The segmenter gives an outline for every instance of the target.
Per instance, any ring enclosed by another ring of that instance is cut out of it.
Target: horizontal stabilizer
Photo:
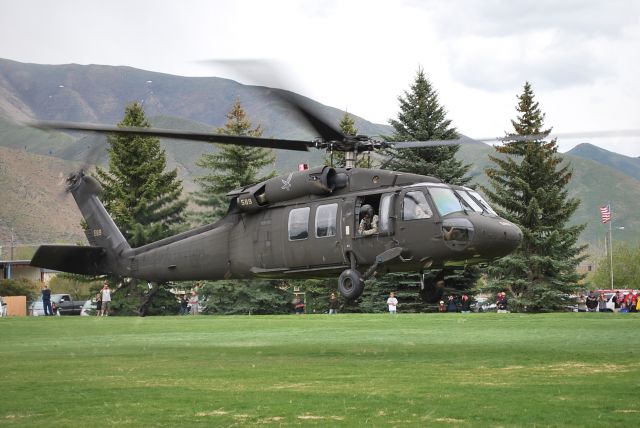
[[[37,267],[78,274],[89,275],[99,275],[108,273],[106,268],[106,254],[103,248],[86,246],[58,245],[43,245],[38,248],[31,261],[30,265]]]

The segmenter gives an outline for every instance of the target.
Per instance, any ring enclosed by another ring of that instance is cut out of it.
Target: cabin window
[[[317,207],[315,220],[316,234],[318,238],[335,236],[337,228],[337,215],[338,203],[323,205]]]
[[[308,228],[310,208],[305,206],[304,208],[300,208],[291,210],[289,214],[288,225],[288,232],[289,240],[300,240],[308,238]]]
[[[463,211],[463,208],[459,199],[455,195],[453,191],[449,188],[439,187],[431,187],[429,191],[438,210],[442,216],[455,212]]]
[[[403,201],[403,220],[412,220],[430,218],[433,216],[432,211],[428,204],[424,193],[420,191],[410,191],[405,194]]]

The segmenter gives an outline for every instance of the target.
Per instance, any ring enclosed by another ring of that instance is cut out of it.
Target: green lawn
[[[638,426],[640,419],[640,316],[636,314],[565,313],[537,315],[505,314],[414,314],[266,316],[109,318],[70,317],[0,318],[0,426],[287,426],[291,425],[352,426],[368,424],[374,426]]]

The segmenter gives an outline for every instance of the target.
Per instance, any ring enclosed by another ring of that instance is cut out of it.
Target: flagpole
[[[610,202],[609,205],[608,203],[610,215],[611,215],[609,223],[609,243],[610,249],[609,253],[610,259],[610,272],[611,290],[615,289],[614,288],[613,286],[614,282],[613,269],[613,252],[612,231],[612,225],[613,219]]]

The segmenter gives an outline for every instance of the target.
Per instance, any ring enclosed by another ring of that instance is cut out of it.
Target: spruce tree
[[[583,277],[576,272],[576,266],[585,258],[581,254],[586,247],[577,245],[577,240],[585,225],[568,225],[580,202],[577,198],[569,198],[567,189],[572,173],[569,163],[563,163],[562,157],[558,155],[556,140],[546,141],[551,129],[544,129],[544,114],[536,101],[530,84],[526,81],[516,109],[518,113],[517,119],[511,121],[515,132],[508,134],[504,145],[495,147],[499,156],[489,156],[496,166],[486,169],[491,187],[483,189],[491,201],[496,204],[500,215],[518,225],[523,233],[523,240],[519,248],[514,253],[495,262],[488,269],[489,277],[486,290],[493,292],[504,291],[508,293],[510,310],[540,311],[561,309],[571,302],[570,296],[578,287],[578,281]],[[508,137],[531,136],[536,139],[522,141]]]
[[[419,67],[415,80],[411,86],[410,91],[405,91],[404,97],[399,96],[400,108],[397,119],[388,121],[394,129],[394,133],[386,139],[390,141],[417,141],[457,139],[458,135],[455,128],[451,127],[451,120],[446,119],[446,110],[439,104],[437,93],[425,75],[423,69]],[[471,178],[465,176],[470,167],[455,158],[460,145],[448,145],[444,146],[409,149],[388,149],[383,152],[388,159],[383,166],[384,169],[434,176],[448,183],[463,185],[469,182]]]
[[[109,167],[108,171],[101,168],[96,168],[96,178],[103,187],[102,202],[131,246],[136,247],[173,235],[184,226],[184,211],[187,204],[186,200],[181,199],[182,183],[177,177],[177,170],[165,172],[167,163],[165,152],[161,147],[157,137],[113,135],[108,137]],[[132,280],[125,285],[116,278],[114,283],[121,284],[113,296],[113,307],[116,312],[146,314],[160,313],[165,308],[172,308],[177,303],[166,286],[161,284],[150,289],[146,283],[141,284]],[[141,104],[135,102],[125,107],[124,119],[117,126],[124,127],[150,127]]]
[[[135,247],[172,235],[181,227],[184,220],[184,211],[188,202],[181,198],[182,184],[177,177],[177,169],[166,172],[166,153],[161,147],[157,137],[113,135],[108,137],[109,167],[108,172],[98,167],[95,175],[103,188],[102,202],[129,243]],[[126,107],[124,119],[117,125],[121,127],[150,127],[141,104],[133,103]]]
[[[241,187],[256,183],[275,176],[273,171],[266,176],[260,177],[260,170],[275,163],[275,156],[272,150],[256,147],[220,144],[218,152],[210,154],[203,154],[197,162],[198,166],[209,170],[208,174],[195,179],[196,183],[200,185],[200,189],[192,194],[194,202],[206,210],[193,213],[196,222],[202,224],[211,223],[223,217],[227,211],[229,203],[226,194],[231,191]],[[236,101],[227,116],[227,121],[224,128],[217,128],[216,133],[227,135],[261,137],[263,132],[260,125],[253,128],[251,122],[246,118],[246,114],[241,105],[240,100]]]

